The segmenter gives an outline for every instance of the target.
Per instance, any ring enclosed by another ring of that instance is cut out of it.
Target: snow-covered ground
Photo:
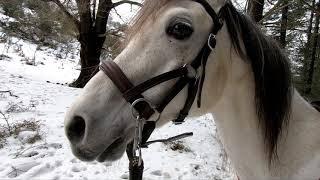
[[[81,90],[68,87],[63,83],[72,82],[79,72],[77,60],[78,56],[70,54],[60,59],[55,55],[59,52],[50,49],[36,50],[38,46],[13,38],[12,41],[16,41],[16,45],[9,46],[4,43],[0,44],[0,91],[10,90],[14,96],[7,93],[0,93],[0,111],[5,113],[10,124],[26,121],[39,121],[41,139],[32,144],[27,143],[28,139],[36,134],[28,129],[6,139],[6,144],[0,150],[0,179],[100,179],[128,179],[128,161],[125,155],[120,161],[103,163],[93,162],[81,162],[72,155],[68,142],[64,134],[64,114],[74,99],[80,94]],[[216,127],[210,114],[194,119],[188,119],[185,124],[178,126],[169,124],[155,132],[152,137],[165,138],[185,132],[194,132],[194,136],[182,140],[177,143],[164,144],[160,143],[151,145],[149,149],[144,149],[143,154],[145,165],[144,179],[233,179],[233,174],[226,162],[224,153],[217,137]],[[35,66],[25,64],[25,59],[34,60]],[[5,127],[6,123],[4,119],[0,114],[0,125]],[[6,113],[7,109],[15,105],[15,109]],[[172,150],[178,148],[180,150]]]

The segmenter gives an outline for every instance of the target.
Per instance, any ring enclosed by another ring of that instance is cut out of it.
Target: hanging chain
[[[136,122],[135,133],[133,147],[133,157],[137,157],[138,159],[138,164],[140,167],[142,160],[141,145],[142,137],[143,125],[144,127],[145,120],[139,116],[136,117]]]

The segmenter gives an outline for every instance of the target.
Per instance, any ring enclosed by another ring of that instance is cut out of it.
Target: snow
[[[4,64],[3,65],[7,71],[14,75],[21,75],[29,78],[33,80],[43,81],[58,82],[63,83],[70,82],[77,77],[79,66],[76,59],[72,59],[71,57],[74,57],[77,52],[73,52],[66,55],[66,54],[61,55],[62,53],[57,50],[50,49],[46,49],[43,51],[39,50],[37,45],[29,43],[19,39],[15,38],[9,38],[10,44],[4,43],[0,43],[0,54],[6,55],[12,59],[9,64],[7,61],[1,62],[0,60],[0,65]],[[37,66],[21,65],[21,61],[34,61]],[[63,57],[59,59],[57,56]]]
[[[1,13],[0,14],[0,21],[13,22],[17,21],[13,18],[5,15]],[[0,9],[0,12],[2,12],[2,9]]]
[[[24,143],[24,144],[29,142],[30,140],[30,139],[34,138],[37,134],[37,132],[33,131],[25,130],[27,131],[23,131],[19,133],[17,137],[20,142]]]
[[[12,38],[16,45],[0,44],[0,54],[5,55],[5,59],[0,59],[0,91],[9,90],[18,97],[11,96],[7,93],[0,93],[0,111],[4,112],[9,106],[16,105],[15,111],[7,112],[9,123],[15,123],[30,120],[39,121],[41,139],[32,144],[28,144],[28,138],[35,136],[35,132],[29,131],[23,131],[16,136],[7,137],[7,143],[0,150],[0,179],[77,179],[128,179],[128,161],[125,155],[119,161],[102,163],[94,162],[82,162],[72,155],[68,142],[64,134],[64,116],[72,101],[81,93],[81,89],[70,88],[63,84],[69,82],[76,78],[79,72],[78,60],[71,57],[79,58],[75,49],[74,54],[67,55],[63,58],[56,58],[59,51],[51,49],[36,50],[37,46],[28,42]],[[143,156],[145,164],[144,179],[148,180],[169,179],[235,179],[234,174],[231,170],[217,136],[217,131],[212,116],[208,114],[198,118],[188,119],[185,124],[177,126],[170,124],[156,130],[150,139],[165,138],[186,132],[194,132],[194,136],[179,141],[178,145],[185,147],[179,150],[172,150],[176,144],[172,143],[167,144],[159,143],[151,145],[149,149],[143,149]],[[27,65],[23,60],[27,58],[34,59],[36,66]],[[0,125],[6,125],[0,114]]]

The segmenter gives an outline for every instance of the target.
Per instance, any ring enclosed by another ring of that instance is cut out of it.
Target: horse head
[[[190,63],[194,60],[208,40],[208,36],[213,27],[217,26],[204,7],[197,2],[191,0],[175,1],[166,0],[152,1],[145,1],[145,2],[128,33],[128,41],[124,49],[114,61],[120,68],[133,84],[138,84],[150,78]],[[135,120],[132,116],[130,104],[125,101],[118,89],[105,73],[100,71],[89,81],[82,93],[69,110],[65,119],[65,129],[74,154],[82,160],[92,160],[96,159],[100,161],[115,160],[121,157],[127,145],[133,138],[135,126]],[[221,96],[230,76],[240,79],[248,72],[248,65],[242,61],[235,61],[231,64],[232,54],[231,43],[225,25],[216,35],[217,44],[214,52],[210,53],[206,67],[207,70],[203,88],[203,97],[201,109],[197,109],[194,104],[189,115],[199,115],[210,112]],[[188,93],[185,87],[168,105],[163,111],[156,126],[160,126],[176,117],[183,106]],[[144,97],[153,104],[158,104],[166,96],[171,86],[178,80],[171,80],[150,89],[143,93]],[[216,12],[225,4],[224,0],[208,1]],[[227,70],[233,67],[236,71]],[[237,66],[243,66],[244,68],[235,68]]]

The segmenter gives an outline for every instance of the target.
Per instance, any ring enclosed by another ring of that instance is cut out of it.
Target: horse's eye
[[[190,23],[186,22],[180,22],[174,21],[170,23],[166,31],[168,35],[173,37],[178,40],[184,40],[188,38],[192,35],[193,31],[192,25]]]

